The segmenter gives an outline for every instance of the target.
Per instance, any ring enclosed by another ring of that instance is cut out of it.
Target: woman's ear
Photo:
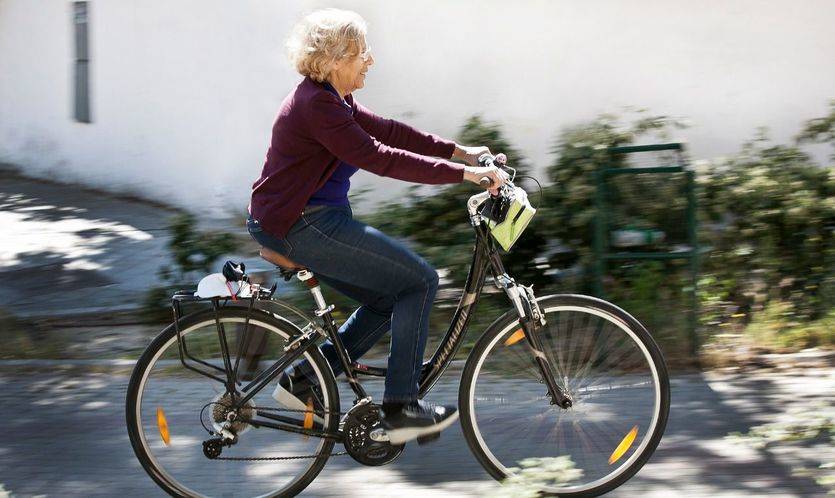
[[[336,73],[342,68],[343,64],[342,59],[337,59],[332,62],[327,73],[327,80],[331,82],[334,81]]]
[[[336,58],[332,63],[330,69],[330,73],[333,73],[339,70],[343,67],[344,63],[344,59],[342,58]]]

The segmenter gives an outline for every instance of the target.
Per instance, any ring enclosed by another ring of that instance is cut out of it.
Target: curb
[[[126,367],[132,367],[136,364],[136,360],[120,359],[69,359],[65,360],[53,359],[21,359],[19,360],[0,360],[0,369],[12,367],[32,367],[43,368],[87,366]]]

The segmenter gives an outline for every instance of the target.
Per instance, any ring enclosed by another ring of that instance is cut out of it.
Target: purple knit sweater
[[[271,142],[260,178],[254,183],[249,211],[269,233],[279,238],[284,238],[292,225],[296,222],[312,194],[322,187],[340,163],[340,160],[379,175],[417,183],[432,184],[449,184],[463,182],[463,165],[425,156],[451,157],[455,147],[454,143],[434,135],[421,132],[394,120],[381,118],[354,101],[352,95],[345,96],[353,111],[347,108],[338,97],[310,78],[305,78],[283,101],[273,128]]]

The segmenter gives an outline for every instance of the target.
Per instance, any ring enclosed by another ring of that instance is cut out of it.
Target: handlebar
[[[495,157],[485,153],[478,158],[478,164],[482,167],[499,167],[503,166],[503,162],[500,159],[504,159],[506,161],[504,154],[499,154],[500,158],[497,156]],[[494,183],[490,177],[485,176],[480,178],[478,183],[480,187],[487,189],[493,187]],[[496,164],[496,159],[499,159],[499,164],[498,166]]]
[[[485,153],[478,158],[478,162],[479,166],[484,167],[495,167],[494,157],[490,155]],[[479,186],[486,189],[491,187],[494,184],[490,177],[485,176],[479,179]]]
[[[494,162],[496,158],[495,157],[485,153],[478,158],[478,162],[481,167],[491,167],[496,166]]]

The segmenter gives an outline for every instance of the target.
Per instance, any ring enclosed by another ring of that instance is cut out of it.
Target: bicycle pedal
[[[430,443],[435,441],[439,439],[441,434],[440,432],[434,433],[418,437],[416,440],[418,445],[422,445]]]

